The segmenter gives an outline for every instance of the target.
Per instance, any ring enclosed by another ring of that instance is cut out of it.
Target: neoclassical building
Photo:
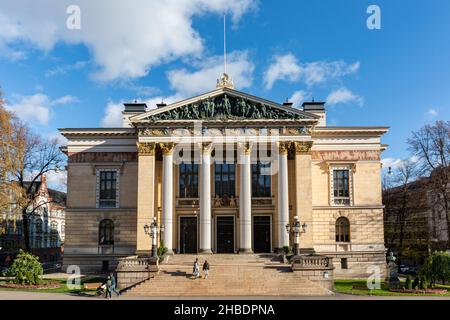
[[[168,105],[147,106],[143,103],[126,103],[123,115],[124,126],[120,128],[59,129],[68,140],[65,150],[68,157],[68,188],[64,266],[76,264],[85,272],[113,269],[119,258],[137,254],[149,254],[152,242],[143,227],[155,218],[164,229],[158,240],[174,254],[197,253],[230,254],[255,253],[271,253],[293,245],[294,239],[286,230],[286,224],[293,222],[295,216],[307,226],[299,241],[301,252],[313,252],[334,257],[335,277],[366,276],[368,266],[379,266],[383,272],[385,264],[385,251],[383,231],[383,210],[381,196],[380,155],[386,147],[381,143],[381,138],[389,129],[385,127],[327,127],[324,102],[305,102],[302,108],[294,108],[291,103],[276,103],[235,90],[225,74],[214,91]]]

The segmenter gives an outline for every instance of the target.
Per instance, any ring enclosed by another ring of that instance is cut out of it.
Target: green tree
[[[16,258],[11,266],[8,271],[8,276],[14,277],[14,283],[19,284],[26,285],[36,285],[41,283],[41,277],[43,273],[43,269],[39,261],[38,257],[24,251],[20,249],[20,251]]]
[[[433,287],[437,281],[441,281],[444,285],[445,284],[450,281],[450,253],[446,252],[436,252],[427,258],[420,271],[421,276],[423,276],[430,280]]]

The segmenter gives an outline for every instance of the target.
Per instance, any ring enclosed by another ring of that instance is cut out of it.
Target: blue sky
[[[201,0],[133,1],[133,8],[126,1],[48,0],[36,1],[26,0],[11,1],[0,0],[0,83],[10,108],[16,111],[38,131],[47,136],[55,136],[59,127],[92,127],[116,125],[121,103],[135,99],[146,101],[152,105],[164,97],[169,102],[212,89],[222,69],[222,14],[227,12],[229,24],[228,32],[229,72],[239,90],[279,102],[289,98],[297,103],[310,98],[327,101],[328,121],[330,125],[376,125],[391,126],[391,131],[382,140],[391,146],[382,156],[391,160],[408,157],[406,141],[412,131],[427,123],[450,118],[450,18],[450,2],[446,0],[421,1],[417,0],[373,1],[354,0],[338,1],[329,0],[301,1]],[[75,3],[81,10],[81,30],[70,30],[66,28],[67,6]],[[368,30],[366,7],[376,3],[381,9],[381,30]]]

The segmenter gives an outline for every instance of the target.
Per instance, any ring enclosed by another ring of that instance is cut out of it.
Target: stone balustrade
[[[313,254],[308,255],[304,255],[296,256],[293,259],[292,270],[299,273],[306,278],[310,280],[318,283],[322,286],[330,290],[334,289],[333,288],[334,282],[333,270],[334,268],[332,258],[330,257],[319,255]]]
[[[158,259],[147,257],[132,256],[120,259],[116,270],[117,274],[117,282],[119,289],[125,289],[135,285],[141,282],[149,279],[155,275],[159,270]]]

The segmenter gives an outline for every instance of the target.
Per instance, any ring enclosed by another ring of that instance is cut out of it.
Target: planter
[[[37,285],[26,285],[10,283],[1,283],[0,286],[1,288],[18,289],[55,289],[60,288],[61,284],[57,282],[47,282],[49,283],[45,283]]]

